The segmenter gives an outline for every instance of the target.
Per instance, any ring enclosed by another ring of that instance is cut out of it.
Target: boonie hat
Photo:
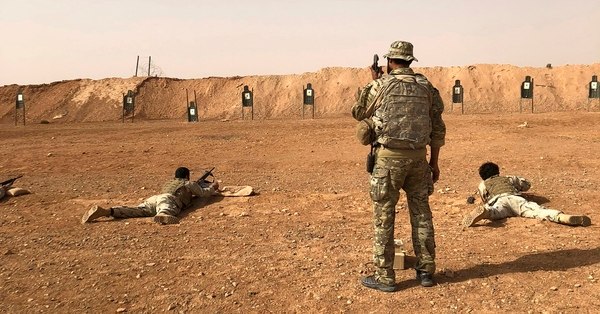
[[[418,61],[413,55],[413,46],[410,42],[402,41],[396,41],[391,44],[390,48],[389,53],[384,55],[385,58],[392,59],[401,59],[407,61],[412,61],[410,60]]]

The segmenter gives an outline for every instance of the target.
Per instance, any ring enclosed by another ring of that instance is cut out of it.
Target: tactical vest
[[[416,75],[385,75],[382,77],[386,83],[382,86],[381,104],[375,112],[373,118],[375,126],[375,131],[378,142],[386,147],[402,149],[417,149],[424,148],[430,141],[430,137],[432,130],[432,124],[430,114],[432,107],[432,96],[430,90],[424,85],[425,81],[418,80]]]
[[[162,191],[163,194],[170,194],[175,195],[178,190],[185,185],[186,181],[187,180],[182,179],[178,179],[176,178],[169,181],[163,186]]]
[[[189,188],[185,187],[187,180],[183,179],[178,179],[176,178],[169,181],[163,186],[162,193],[170,194],[174,196],[177,200],[179,205],[184,209],[192,203],[193,195]]]
[[[506,195],[518,195],[519,193],[512,183],[511,185],[510,179],[508,177],[500,176],[495,176],[490,178],[489,178],[484,181],[485,186],[488,193],[487,200],[489,200],[495,197],[503,194]]]

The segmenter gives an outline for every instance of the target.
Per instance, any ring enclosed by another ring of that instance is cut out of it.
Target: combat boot
[[[179,219],[175,216],[170,215],[166,214],[158,214],[154,216],[153,221],[156,223],[163,225],[173,224],[177,224],[179,221]]]
[[[81,220],[82,223],[87,223],[101,217],[110,217],[111,215],[111,210],[109,209],[105,209],[97,205],[94,205],[85,213]]]
[[[424,271],[418,270],[416,270],[416,279],[420,282],[421,286],[426,287],[431,287],[435,285],[435,282],[433,278],[433,275]]]
[[[566,225],[573,226],[581,226],[586,227],[591,225],[591,220],[588,216],[582,215],[572,215],[562,214],[562,213],[557,215],[554,221],[555,222]]]
[[[489,213],[483,206],[479,206],[473,210],[463,218],[463,226],[466,227],[470,227],[474,225],[477,222],[483,219],[488,219],[490,218]]]
[[[373,289],[379,290],[385,292],[393,292],[397,289],[396,288],[395,284],[386,284],[379,282],[379,281],[373,274],[372,276],[368,276],[361,279],[361,284],[366,287]]]

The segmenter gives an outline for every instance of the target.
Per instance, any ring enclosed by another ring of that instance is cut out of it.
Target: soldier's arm
[[[478,187],[477,191],[483,203],[486,203],[487,201],[487,196],[488,194],[486,186],[484,181],[481,181]]]
[[[531,183],[526,179],[522,177],[514,176],[508,176],[509,179],[513,186],[519,191],[524,192],[529,190],[531,186]]]
[[[205,188],[201,187],[198,183],[190,181],[188,181],[187,186],[189,188],[193,195],[200,197],[207,197],[212,195],[215,191],[215,189],[211,186]]]
[[[432,99],[432,108],[431,115],[432,127],[431,140],[430,144],[431,148],[438,148],[444,145],[445,143],[446,127],[442,117],[442,114],[444,110],[444,104],[439,92],[436,88],[431,85]]]
[[[358,98],[355,104],[352,108],[352,115],[358,122],[371,117],[376,109],[376,97],[380,90],[381,82],[380,80],[374,80],[368,84],[362,89]]]

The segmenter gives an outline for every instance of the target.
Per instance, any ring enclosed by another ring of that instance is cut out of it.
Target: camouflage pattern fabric
[[[478,187],[478,192],[483,202],[490,205],[494,204],[494,203],[498,197],[510,195],[520,195],[520,193],[530,189],[531,185],[525,178],[516,176],[494,176],[481,182]]]
[[[414,56],[413,49],[414,51],[414,47],[411,42],[400,41],[396,41],[391,44],[390,48],[389,53],[384,55],[385,58],[394,59],[400,59],[408,61],[415,60],[413,61],[418,61]]]
[[[174,179],[167,182],[162,189],[169,191],[176,187],[174,194],[166,193],[155,195],[147,199],[136,207],[118,206],[110,208],[113,210],[112,216],[118,218],[149,217],[159,214],[167,214],[172,216],[176,216],[184,209],[191,205],[194,196],[203,197],[209,197],[216,191],[211,187],[201,188],[196,182],[178,179]]]
[[[180,188],[184,186],[187,180],[178,178],[175,178],[171,180],[167,182],[166,182],[162,189],[162,194],[175,194],[176,191]]]
[[[155,195],[147,199],[136,207],[117,206],[111,208],[113,212],[112,216],[118,218],[152,217],[158,214],[166,214],[176,216],[181,212],[181,208],[178,205],[174,196],[170,194],[158,194],[160,195]]]
[[[426,87],[430,92],[432,96],[432,105],[429,114],[431,121],[431,130],[429,146],[434,147],[442,147],[445,143],[446,126],[442,118],[442,114],[444,110],[444,104],[438,90],[428,81],[426,77],[420,74],[415,74],[413,70],[409,68],[393,69],[389,74],[395,76],[413,75],[418,83]],[[352,110],[352,115],[356,120],[360,121],[364,119],[371,118],[382,103],[383,91],[385,80],[383,77],[369,83],[362,89],[357,101]]]
[[[373,220],[375,237],[373,249],[373,257],[375,269],[375,276],[378,281],[385,284],[393,284],[395,280],[395,273],[393,269],[394,249],[394,241],[395,208],[400,196],[400,188],[406,192],[412,230],[413,249],[417,258],[415,269],[432,274],[435,272],[435,252],[434,229],[428,199],[433,190],[432,173],[426,158],[426,148],[414,149],[407,145],[406,149],[394,149],[392,158],[389,153],[385,158],[381,152],[386,148],[379,148],[377,153],[376,164],[371,177],[371,188],[370,192],[374,207]],[[442,117],[444,105],[438,90],[434,88],[423,75],[417,74],[410,68],[393,69],[389,74],[398,78],[409,75],[414,77],[418,84],[427,88],[431,97],[428,115],[431,122],[431,127],[429,136],[429,147],[438,148],[445,144],[446,127]],[[352,109],[352,116],[359,121],[373,117],[382,104],[386,92],[384,77],[368,83],[361,91],[356,103]]]
[[[489,178],[484,181],[485,195],[486,199],[490,200],[502,195],[517,195],[520,193],[512,183],[508,177],[500,176],[494,176]]]
[[[376,280],[386,284],[395,284],[395,273],[393,269],[394,253],[394,241],[395,208],[400,196],[400,188],[406,192],[412,232],[413,249],[417,258],[415,269],[432,274],[435,272],[435,252],[434,229],[428,199],[433,190],[431,171],[426,159],[418,159],[382,158],[378,157],[371,178],[370,187],[370,193],[374,209],[373,221],[375,237],[373,249],[373,256]]]
[[[546,208],[534,202],[528,201],[523,197],[515,195],[509,195],[497,198],[494,204],[492,205],[485,204],[484,207],[488,213],[489,220],[498,220],[510,217],[514,217],[518,216],[528,218],[534,218],[540,220],[546,220],[554,222],[558,222],[558,215],[562,213],[562,211]]]
[[[478,188],[478,192],[484,202],[484,207],[488,214],[491,220],[498,220],[506,218],[519,216],[527,218],[533,218],[541,220],[546,220],[558,222],[557,216],[562,213],[561,211],[544,207],[534,202],[528,201],[519,194],[530,189],[531,185],[529,181],[522,177],[514,176],[494,176],[481,182]]]
[[[381,105],[376,109],[372,119],[377,137],[377,142],[388,148],[413,149],[423,148],[429,143],[432,130],[430,113],[432,105],[432,95],[427,87],[417,82],[415,75],[385,75],[380,79],[384,82],[382,96]]]

